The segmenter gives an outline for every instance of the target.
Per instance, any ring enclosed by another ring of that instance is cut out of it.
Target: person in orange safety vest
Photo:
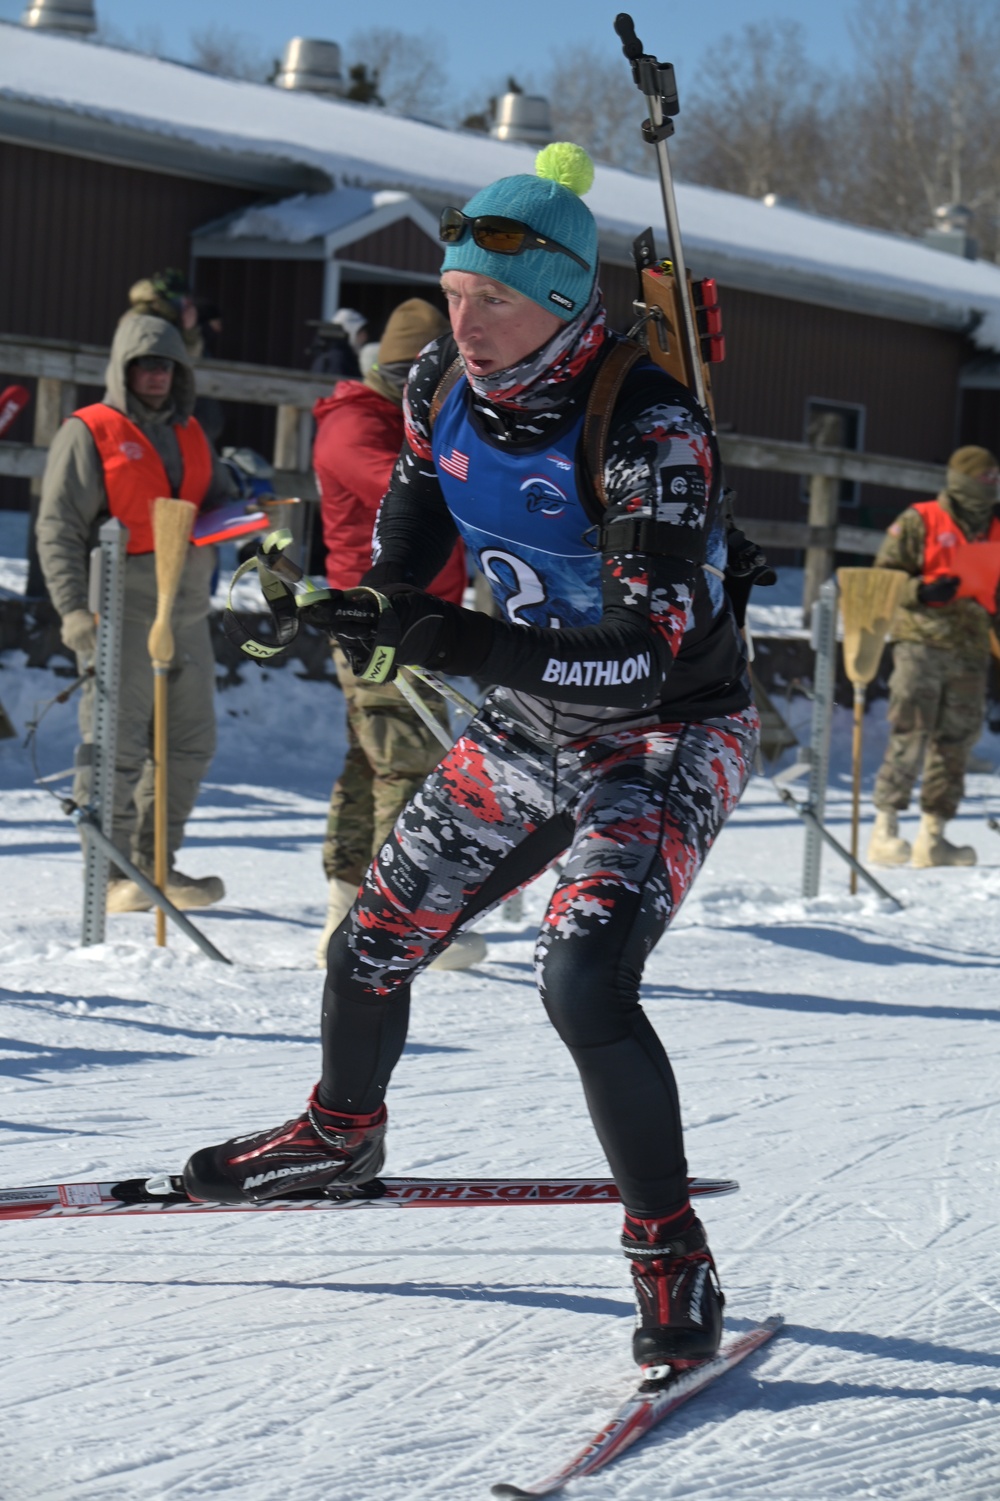
[[[158,602],[150,504],[157,496],[173,496],[206,508],[232,498],[235,488],[192,413],[196,391],[190,356],[178,329],[160,317],[134,312],[121,319],[112,344],[103,400],[78,409],[57,432],[48,454],[37,526],[38,555],[51,597],[61,619],[61,635],[82,668],[94,657],[97,629],[88,602],[89,554],[109,513],[128,529],[113,828],[114,845],[147,874],[154,865],[154,777],[152,759],[153,674],[146,643]],[[215,751],[214,660],[208,624],[216,549],[190,546],[172,618],[176,649],[168,686],[168,897],[182,909],[210,905],[225,895],[218,876],[190,877],[175,869],[174,859],[202,779]],[[82,690],[74,799],[84,806],[90,799],[94,696],[92,679]],[[111,869],[107,900],[108,911],[148,910],[151,901],[121,870]]]
[[[911,575],[889,632],[895,647],[889,706],[890,738],[874,789],[876,818],[868,853],[869,862],[888,866],[910,862],[917,867],[976,864],[975,848],[951,844],[944,836],[945,824],[956,815],[963,794],[966,763],[982,728],[991,628],[996,625],[1000,576],[1000,516],[997,509],[1000,466],[993,453],[979,446],[964,446],[950,456],[944,490],[934,499],[913,504],[890,526],[875,563]],[[922,761],[921,824],[912,846],[899,834],[898,815],[907,808]]]

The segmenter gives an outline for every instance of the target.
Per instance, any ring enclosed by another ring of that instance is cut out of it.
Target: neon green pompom
[[[586,194],[592,185],[594,178],[594,164],[589,155],[579,146],[566,142],[556,142],[545,147],[537,155],[535,165],[536,176],[556,181],[580,196]]]

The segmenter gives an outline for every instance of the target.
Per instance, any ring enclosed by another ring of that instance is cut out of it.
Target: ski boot
[[[897,809],[876,809],[875,821],[867,851],[867,860],[869,864],[884,866],[897,866],[906,864],[911,855],[911,845],[899,835]]]
[[[927,868],[943,866],[974,866],[977,862],[977,854],[972,846],[955,846],[943,837],[946,821],[941,815],[923,813],[917,835],[913,845],[911,864],[915,868]]]
[[[642,1219],[626,1211],[622,1245],[631,1265],[637,1308],[637,1323],[633,1338],[633,1357],[649,1379],[658,1379],[712,1357],[718,1351],[722,1332],[724,1297],[702,1224],[690,1208],[667,1219]]]
[[[257,1203],[293,1196],[304,1191],[317,1196],[336,1185],[366,1183],[375,1178],[383,1165],[386,1112],[384,1105],[372,1115],[342,1115],[327,1110],[319,1104],[315,1086],[304,1114],[278,1127],[239,1137],[194,1153],[184,1168],[183,1179],[187,1195],[196,1202]]]

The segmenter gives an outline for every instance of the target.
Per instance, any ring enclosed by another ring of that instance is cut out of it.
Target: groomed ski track
[[[571,1486],[572,1501],[701,1501],[994,1500],[1000,1490],[1000,840],[983,821],[1000,807],[996,778],[974,777],[955,834],[980,850],[976,870],[885,873],[905,912],[847,895],[844,872],[825,854],[822,897],[801,901],[802,828],[757,780],[648,970],[647,1004],[679,1071],[692,1173],[739,1178],[740,1194],[704,1204],[734,1333],[779,1307],[788,1320],[781,1337],[679,1412],[607,1471]],[[0,1230],[4,1359],[0,1374],[0,1493],[9,1501],[476,1501],[494,1481],[547,1473],[602,1423],[635,1382],[628,1356],[631,1308],[614,1207],[394,1215],[218,1216],[3,1224]],[[230,892],[224,907],[197,919],[235,967],[212,965],[179,936],[156,952],[152,915],[113,918],[104,947],[81,951],[77,836],[49,797],[25,787],[24,756],[14,741],[0,745],[0,1125],[0,1183],[105,1180],[181,1165],[192,1148],[295,1114],[315,1077],[320,978],[311,962],[325,900],[319,862],[326,795],[341,746],[340,697],[324,685],[247,669],[245,686],[219,696],[222,745],[182,854],[185,870],[222,873]],[[490,960],[479,972],[426,976],[416,988],[410,1041],[392,1093],[388,1172],[417,1175],[603,1175],[571,1065],[547,1025],[531,980],[531,938],[545,892],[529,891],[524,923],[489,922]],[[3,654],[0,693],[15,722],[65,682]],[[846,837],[846,715],[836,731],[831,827]],[[67,709],[46,740],[46,770],[70,764],[72,713]],[[882,750],[877,709],[866,725],[866,786]],[[326,743],[304,749],[297,730],[321,715]]]

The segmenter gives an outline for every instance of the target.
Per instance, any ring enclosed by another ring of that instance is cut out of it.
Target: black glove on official
[[[942,605],[951,602],[956,596],[961,580],[956,576],[943,576],[929,580],[922,580],[916,591],[917,599],[921,605]]]

